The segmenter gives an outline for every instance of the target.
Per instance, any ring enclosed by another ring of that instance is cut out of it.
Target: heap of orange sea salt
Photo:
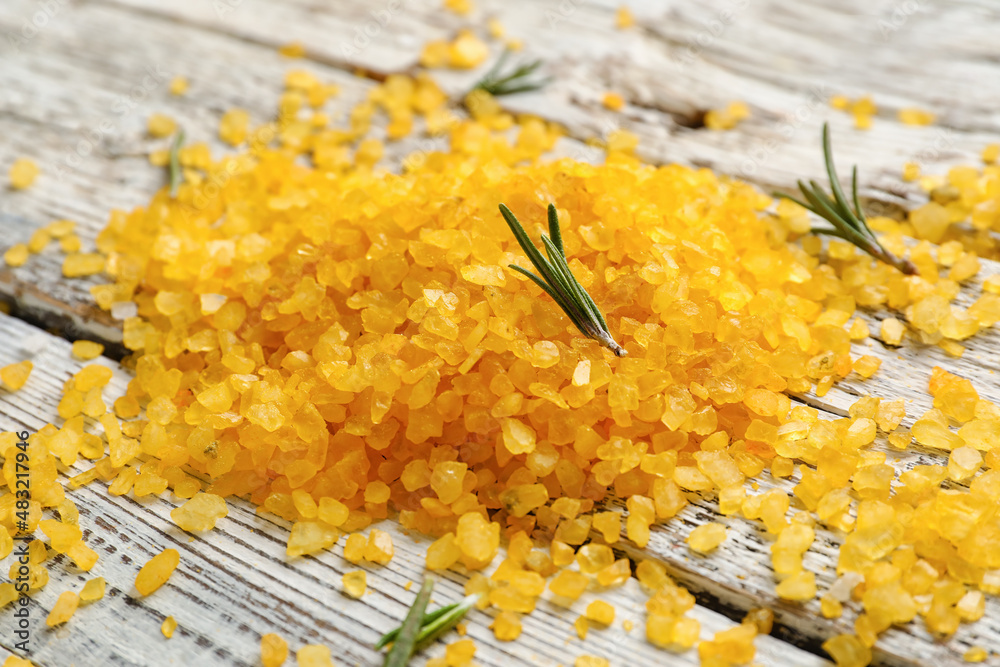
[[[825,250],[809,236],[799,248],[784,241],[809,229],[803,210],[783,201],[774,217],[762,213],[771,200],[744,184],[675,165],[655,168],[613,150],[604,166],[536,160],[558,140],[559,129],[534,118],[513,119],[485,98],[473,107],[475,121],[455,118],[430,78],[390,77],[336,129],[316,110],[332,92],[313,77],[291,74],[278,122],[250,130],[246,114],[228,113],[219,135],[247,152],[214,160],[203,144],[182,150],[187,179],[175,201],[160,192],[146,208],[115,213],[97,242],[114,282],[92,291],[105,309],[135,303],[124,332],[137,374],[109,411],[100,392],[108,380],[102,366],[88,366],[68,382],[59,410],[65,424],[43,428],[30,442],[39,477],[32,526],[52,507],[62,519],[41,525],[55,551],[65,551],[85,570],[97,559],[74,531],[73,503],[61,493],[55,461],[96,460],[73,484],[108,480],[111,493],[160,494],[169,488],[188,501],[173,517],[187,530],[208,530],[225,511],[224,497],[247,494],[262,508],[292,521],[289,555],[316,553],[350,532],[344,555],[353,562],[389,563],[394,551],[387,533],[358,531],[396,511],[402,524],[437,537],[426,558],[429,569],[486,569],[507,541],[507,556],[490,577],[473,574],[466,588],[500,611],[492,627],[500,639],[513,639],[545,589],[569,607],[587,588],[619,586],[631,576],[630,564],[611,551],[623,532],[620,513],[593,510],[609,494],[627,499],[626,537],[644,547],[653,523],[674,517],[687,503],[687,492],[717,493],[721,513],[761,521],[775,540],[772,552],[780,597],[804,602],[817,596],[814,575],[801,566],[819,523],[848,533],[839,568],[859,576],[853,587],[823,592],[823,611],[833,617],[853,594],[865,607],[854,636],[832,639],[829,651],[844,664],[864,664],[879,631],[920,614],[937,632],[953,632],[959,620],[974,620],[984,591],[990,591],[988,547],[961,541],[990,531],[986,515],[974,534],[921,520],[921,532],[905,532],[916,511],[930,512],[939,503],[973,504],[991,496],[975,449],[992,433],[993,407],[942,374],[932,387],[943,405],[912,425],[918,443],[953,450],[946,471],[918,468],[899,476],[901,492],[891,493],[895,472],[871,446],[880,430],[901,450],[909,444],[901,402],[859,401],[848,419],[826,422],[782,392],[825,391],[855,370],[867,377],[877,369],[876,358],[851,360],[850,343],[870,333],[855,306],[910,308],[910,321],[926,335],[954,341],[993,323],[986,317],[948,337],[963,315],[948,304],[978,265],[959,248],[946,258],[915,250],[924,277],[907,278],[835,241]],[[620,360],[578,334],[554,304],[505,265],[527,262],[495,210],[503,201],[538,235],[549,201],[558,207],[571,268],[604,312],[630,356]],[[652,561],[643,561],[634,575],[650,593],[646,638],[659,646],[686,650],[700,639],[693,598]],[[365,133],[384,113],[391,138],[406,135],[419,119],[449,136],[451,149],[410,158],[402,175],[378,168],[383,146]],[[705,664],[727,664],[751,658],[756,624],[745,624],[700,645]],[[800,463],[794,498],[779,489],[748,496],[746,481],[767,469],[779,479],[793,474]],[[690,536],[691,549],[710,553],[726,536],[710,524]],[[608,610],[588,608],[576,624],[579,635],[604,624]],[[936,330],[927,331],[921,309],[932,296],[944,302]],[[974,486],[960,501],[939,488],[948,475]],[[108,446],[85,428],[85,417],[100,420]],[[888,244],[902,245],[902,229],[885,223]],[[938,263],[965,267],[938,280]],[[45,583],[44,554],[37,561],[36,589]],[[948,417],[969,422],[956,434],[948,429]],[[363,592],[364,581],[354,576],[345,588]]]

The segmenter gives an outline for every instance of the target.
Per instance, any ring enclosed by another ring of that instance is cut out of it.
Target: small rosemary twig
[[[420,631],[417,635],[415,645],[419,647],[433,641],[452,628],[464,617],[480,598],[480,594],[471,594],[460,601],[446,605],[434,611],[426,613],[423,618]],[[379,650],[396,639],[402,628],[397,628],[382,636],[376,644],[374,649]]]
[[[556,209],[551,203],[548,208],[549,236],[541,235],[549,259],[544,258],[528,237],[522,225],[504,204],[499,204],[500,211],[524,251],[541,276],[513,264],[509,267],[529,277],[544,291],[551,296],[579,330],[586,336],[595,340],[612,351],[616,356],[624,357],[627,351],[613,339],[603,316],[590,296],[571,272],[566,261]]]
[[[179,158],[179,151],[184,141],[185,136],[183,130],[178,130],[169,152],[169,184],[170,188],[169,192],[171,198],[176,198],[178,189],[182,179],[182,173]]]
[[[862,210],[858,196],[857,185],[857,166],[852,169],[852,189],[853,211],[840,185],[834,166],[828,124],[824,123],[822,136],[825,164],[833,198],[826,194],[816,181],[810,180],[808,187],[802,180],[798,181],[798,187],[807,201],[802,201],[794,197],[780,193],[775,195],[791,200],[831,223],[833,228],[811,228],[813,233],[839,237],[853,244],[871,256],[896,268],[906,275],[918,275],[918,269],[909,259],[897,257],[882,246],[869,226]]]
[[[434,580],[428,576],[424,581],[420,590],[414,602],[397,633],[397,638],[388,654],[384,663],[384,667],[404,667],[409,661],[416,647],[417,639],[434,584]]]
[[[510,49],[505,49],[496,63],[474,86],[472,90],[483,90],[494,96],[499,96],[537,90],[549,83],[550,79],[546,78],[541,80],[529,81],[528,78],[542,66],[542,60],[536,60],[520,64],[508,73],[502,73],[503,68],[510,54]]]

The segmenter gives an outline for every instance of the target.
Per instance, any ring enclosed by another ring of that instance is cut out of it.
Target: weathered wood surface
[[[248,109],[257,121],[270,117],[288,62],[275,54],[275,47],[296,39],[306,44],[309,58],[295,62],[342,86],[333,108],[342,113],[372,85],[345,72],[358,68],[376,77],[413,68],[422,43],[493,15],[527,45],[526,56],[543,56],[555,81],[545,92],[505,99],[505,106],[563,122],[570,133],[558,151],[584,159],[600,159],[600,152],[581,143],[621,126],[641,135],[640,155],[653,162],[680,161],[739,176],[767,188],[791,188],[796,178],[822,177],[817,138],[821,121],[832,122],[839,162],[862,164],[863,194],[891,205],[913,205],[923,196],[897,178],[903,161],[916,159],[930,172],[955,163],[971,163],[1000,127],[995,105],[997,8],[986,2],[663,2],[632,3],[640,25],[627,31],[614,30],[614,2],[480,2],[471,18],[442,13],[436,0],[378,3],[244,0],[202,1],[117,0],[64,4],[37,35],[4,52],[0,65],[0,169],[18,155],[33,155],[45,172],[33,189],[0,197],[0,222],[7,241],[20,241],[54,218],[76,219],[85,243],[91,243],[111,208],[140,206],[163,181],[163,172],[148,165],[145,153],[164,144],[150,141],[143,130],[149,113],[161,110],[179,119],[193,141],[212,139],[221,112],[236,105]],[[219,664],[253,664],[254,636],[274,628],[258,618],[252,586],[266,580],[269,592],[286,579],[287,596],[333,634],[310,636],[311,623],[291,617],[282,620],[290,638],[333,643],[337,632],[358,640],[345,659],[373,663],[362,647],[403,611],[402,575],[416,580],[423,561],[418,548],[402,549],[382,580],[370,572],[370,626],[328,593],[345,564],[334,555],[281,566],[284,527],[237,503],[221,529],[192,543],[200,559],[217,559],[208,545],[234,545],[229,556],[263,568],[260,580],[211,571],[246,597],[242,602],[186,608],[188,623],[205,637],[163,642],[157,627],[170,606],[139,607],[147,620],[133,622],[134,644],[151,643],[179,662],[220,651]],[[730,538],[712,558],[691,557],[682,542],[693,525],[717,519],[713,500],[700,499],[659,531],[644,554],[659,557],[693,590],[716,596],[729,609],[767,604],[814,650],[821,639],[849,628],[853,613],[834,623],[817,618],[815,607],[777,603],[766,535],[745,520],[729,520]],[[910,341],[897,351],[870,340],[855,349],[882,357],[885,365],[870,381],[848,378],[823,398],[803,397],[834,419],[860,394],[906,397],[911,420],[929,406],[925,380],[936,363],[970,378],[985,397],[1000,401],[995,371],[996,330],[975,337],[959,361]],[[58,254],[51,249],[19,270],[0,269],[0,291],[31,319],[68,334],[120,340],[117,324],[92,306],[85,281],[61,279]],[[932,643],[918,624],[888,633],[876,648],[884,664],[955,663],[970,643],[1000,647],[1000,617],[992,599],[986,618],[942,644]],[[570,614],[534,619],[526,620],[526,645],[497,645],[477,622],[482,663],[540,658],[565,663]],[[53,417],[54,394],[68,370],[63,360],[38,375],[22,393],[3,397],[5,420],[35,428]],[[64,638],[53,632],[47,655],[64,655],[73,640],[96,650],[118,650],[128,662],[129,636],[83,631],[85,609]],[[130,523],[136,552],[179,536],[166,517],[171,505],[164,501],[145,505],[142,528]],[[852,130],[850,117],[827,108],[826,97],[872,93],[882,110],[868,133]],[[730,133],[697,128],[702,112],[736,98],[749,102],[754,115]],[[588,651],[625,661],[647,659],[640,626],[608,645],[585,644]],[[823,588],[832,582],[836,537],[823,533],[806,560]],[[135,502],[87,491],[92,514],[121,522],[138,510]],[[17,33],[39,6],[26,0],[7,0],[0,8],[0,33]],[[761,638],[762,664],[808,664],[804,653]],[[894,112],[908,105],[937,111],[940,122],[926,129],[899,125]],[[478,73],[441,72],[437,78],[455,95],[466,89]],[[604,110],[599,99],[608,89],[623,93],[628,104],[620,114]],[[893,458],[900,469],[941,456],[916,449]],[[385,9],[390,18],[365,45],[353,40]],[[165,85],[177,73],[192,80],[186,97],[169,96]],[[164,605],[186,599],[180,584],[141,604]],[[422,146],[418,137],[394,145],[389,160]],[[38,598],[47,608],[61,589],[56,579]],[[615,603],[643,617],[638,597]],[[103,136],[92,151],[79,142],[96,130]],[[46,372],[52,372],[51,387],[32,393]],[[216,623],[239,642],[206,632]],[[718,624],[722,618],[701,607],[698,616]],[[132,95],[136,106],[119,113]],[[320,568],[309,577],[299,569]],[[99,130],[109,120],[114,131]]]
[[[354,565],[342,558],[343,538],[330,552],[289,561],[284,555],[289,523],[268,514],[258,515],[250,503],[236,500],[214,531],[192,536],[176,527],[168,515],[177,500],[109,496],[106,484],[96,483],[71,493],[80,511],[85,539],[101,556],[93,571],[83,574],[64,557],[56,555],[49,585],[34,595],[31,606],[32,660],[39,666],[75,665],[259,665],[259,636],[275,631],[287,639],[293,651],[305,644],[324,643],[332,648],[337,664],[377,664],[380,659],[370,646],[403,618],[422,579],[427,538],[406,533],[390,520],[377,525],[392,534],[397,554],[388,566]],[[468,635],[478,643],[477,662],[484,665],[566,664],[581,653],[605,656],[615,664],[655,664],[668,655],[644,641],[645,596],[634,579],[622,588],[588,592],[568,610],[544,599],[534,613],[524,618],[524,633],[515,643],[498,642],[488,628],[491,614],[473,611],[468,618]],[[36,367],[26,386],[18,392],[0,392],[0,431],[35,430],[57,419],[56,408],[64,381],[84,364],[71,358],[68,343],[14,318],[0,315],[0,339],[10,342],[0,348],[0,365],[31,357]],[[104,600],[81,608],[67,625],[49,631],[43,621],[61,591],[76,590],[93,576],[103,576],[109,584]],[[142,599],[132,585],[139,567],[167,546],[181,551],[181,565],[168,583],[153,595]],[[589,602],[599,596],[616,606],[617,621],[607,629],[594,629],[582,643],[571,626]],[[761,665],[781,665],[788,656],[801,667],[828,664],[823,660],[770,636],[757,640]],[[361,567],[368,572],[368,592],[359,602],[342,595],[342,573]],[[435,591],[434,601],[444,603],[462,598],[465,575],[448,572]],[[734,623],[720,613],[699,606],[691,613],[701,624],[704,639]],[[104,395],[109,399],[122,393],[130,375],[114,361],[102,361],[116,372]],[[9,608],[0,613],[0,656],[11,648],[14,621]],[[172,639],[163,638],[159,625],[171,614],[180,624]],[[696,651],[669,657],[674,665],[698,665]],[[69,469],[72,475],[91,467],[84,460]],[[428,658],[444,653],[441,645],[427,651]],[[626,619],[636,626],[629,634],[622,627]],[[403,587],[410,581],[418,583],[411,592]]]

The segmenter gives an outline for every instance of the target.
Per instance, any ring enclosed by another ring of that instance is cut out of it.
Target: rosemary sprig
[[[436,610],[425,614],[421,623],[420,630],[416,637],[415,646],[419,647],[432,642],[457,624],[479,600],[480,594],[471,594],[460,601],[446,605]],[[397,628],[382,636],[376,644],[374,649],[379,650],[395,640],[400,633],[401,628]]]
[[[509,265],[511,269],[518,271],[531,279],[554,300],[583,334],[611,350],[616,356],[624,357],[627,351],[613,339],[603,316],[590,296],[573,275],[566,260],[556,209],[551,203],[548,208],[549,236],[541,235],[549,259],[544,258],[528,237],[522,225],[504,204],[499,204],[499,210],[524,251],[541,276],[513,264]]]
[[[909,259],[897,257],[882,246],[868,224],[859,201],[857,187],[857,165],[852,168],[852,190],[853,210],[847,199],[840,184],[834,165],[828,124],[824,123],[822,135],[824,158],[833,198],[826,194],[816,181],[810,180],[808,187],[803,181],[798,180],[798,187],[807,201],[802,201],[794,197],[780,193],[776,195],[795,202],[831,223],[833,228],[824,227],[812,228],[813,233],[839,237],[853,244],[871,256],[896,268],[906,275],[918,275],[918,269]]]
[[[472,90],[484,90],[495,97],[540,89],[551,80],[547,78],[533,81],[528,79],[543,65],[541,59],[522,63],[507,73],[503,73],[503,69],[510,54],[510,49],[505,49],[496,63],[474,86]]]
[[[182,173],[179,158],[179,151],[184,141],[185,136],[183,130],[178,130],[169,152],[169,174],[170,198],[176,198],[178,189],[182,179]]]
[[[434,580],[428,576],[424,581],[420,590],[414,602],[397,633],[397,639],[394,643],[384,662],[384,667],[404,667],[409,661],[415,649],[417,639],[434,584]]]

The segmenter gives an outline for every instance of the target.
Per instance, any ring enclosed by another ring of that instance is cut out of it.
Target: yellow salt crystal
[[[11,246],[4,254],[4,261],[7,266],[14,267],[20,267],[26,263],[30,255],[29,250],[27,245],[23,243],[19,243]]]
[[[74,614],[78,608],[80,599],[78,595],[71,591],[66,591],[61,593],[46,620],[46,626],[51,627],[67,622]]]
[[[444,0],[444,7],[449,10],[459,15],[464,16],[471,12],[473,7],[471,0]]]
[[[184,76],[176,76],[170,81],[169,88],[171,95],[180,96],[185,94],[189,87],[189,82]]]
[[[87,581],[81,590],[79,595],[82,602],[86,603],[95,601],[104,598],[106,584],[104,577],[97,577]]]
[[[963,660],[967,662],[974,663],[984,662],[989,656],[989,652],[983,647],[977,645],[971,647],[963,653]]]
[[[904,324],[894,317],[890,317],[882,321],[881,326],[881,335],[884,342],[889,345],[897,346],[901,344],[905,330]]]
[[[296,652],[296,658],[298,667],[334,667],[330,649],[324,645],[305,645]]]
[[[74,358],[81,360],[91,360],[99,356],[104,352],[104,345],[95,342],[84,340],[77,340],[72,344],[71,353]]]
[[[172,510],[171,515],[172,520],[181,528],[188,531],[203,531],[212,530],[219,519],[228,515],[228,508],[224,499],[217,495],[199,492],[182,505]]]
[[[601,600],[595,600],[588,605],[586,609],[586,618],[595,623],[606,626],[614,622],[615,614],[615,608],[608,603]]]
[[[840,601],[828,595],[825,595],[820,598],[820,610],[824,618],[839,618],[843,612],[843,607]]]
[[[168,639],[172,637],[174,632],[176,629],[178,624],[176,620],[173,616],[167,616],[161,625],[161,632]]]
[[[906,182],[911,182],[917,180],[920,176],[920,164],[913,162],[908,162],[904,164],[902,172],[902,180]]]
[[[18,158],[11,166],[8,174],[10,185],[15,190],[25,189],[31,186],[37,178],[40,172],[38,166],[31,160],[27,158]]]
[[[603,106],[608,109],[614,111],[618,111],[622,109],[624,105],[624,99],[620,94],[612,92],[608,92],[603,95],[602,102]]]
[[[295,41],[282,45],[278,50],[279,54],[288,58],[302,58],[305,54],[305,46],[300,42]]]
[[[610,667],[610,661],[606,658],[584,654],[577,657],[574,662],[574,667]]]
[[[425,44],[420,56],[420,65],[426,68],[437,68],[447,66],[450,56],[450,47],[447,41],[440,40],[434,40]]]
[[[520,619],[516,613],[509,611],[501,611],[494,619],[490,626],[493,630],[496,638],[501,641],[512,641],[520,636],[522,627]]]
[[[384,531],[377,529],[372,529],[369,535],[365,549],[364,556],[368,561],[383,565],[389,564],[394,554],[394,549],[391,536]]]
[[[871,650],[855,635],[841,634],[826,640],[821,647],[833,658],[838,667],[866,667],[870,664],[872,657]]]
[[[871,128],[872,122],[872,114],[856,113],[854,115],[856,129],[867,130]]]
[[[232,146],[237,146],[244,142],[248,136],[250,119],[248,112],[242,109],[231,109],[222,116],[219,127],[219,138]]]
[[[75,253],[67,256],[64,260],[62,266],[62,272],[65,277],[72,278],[88,276],[103,272],[105,270],[106,258],[102,255],[95,253]]]
[[[140,595],[147,596],[153,593],[165,583],[173,573],[179,563],[179,553],[176,549],[167,548],[149,560],[140,570],[135,581],[135,585]]]
[[[604,540],[609,544],[613,544],[619,540],[621,531],[621,514],[613,511],[595,513],[592,524],[594,529],[602,533]]]
[[[867,323],[859,318],[856,318],[852,323],[848,331],[848,334],[851,340],[862,340],[866,338],[871,334]]]
[[[722,524],[714,523],[708,523],[699,526],[692,530],[686,541],[691,549],[699,553],[706,553],[718,547],[726,538],[726,529]]]
[[[757,629],[757,633],[763,635],[767,635],[771,633],[773,627],[774,617],[773,611],[767,608],[756,607],[749,610],[742,621],[744,623],[752,623]]]
[[[780,598],[793,601],[804,601],[811,600],[816,594],[815,574],[809,571],[804,570],[790,576],[778,584],[776,588],[776,593]]]
[[[176,122],[171,118],[163,114],[155,113],[148,118],[147,130],[150,135],[155,138],[161,138],[169,136],[175,133],[177,129]]]
[[[356,599],[360,599],[366,591],[366,572],[362,570],[353,570],[345,573],[342,578],[342,582],[345,593],[349,596]]]
[[[834,95],[829,99],[829,103],[832,108],[839,110],[846,110],[850,107],[850,102],[849,98],[844,95]]]
[[[578,599],[586,589],[589,583],[589,579],[585,575],[569,570],[564,569],[557,574],[549,583],[549,589],[556,595],[573,600]]]
[[[936,117],[934,113],[915,108],[904,108],[899,110],[898,117],[903,124],[920,126],[929,125],[933,123]]]
[[[261,636],[261,661],[263,667],[280,667],[286,660],[289,652],[287,642],[277,634],[269,633]]]
[[[340,530],[325,523],[317,521],[297,521],[292,527],[286,548],[286,553],[290,558],[318,552],[332,547],[340,537]]]
[[[622,5],[616,10],[615,21],[616,27],[619,29],[626,29],[632,27],[635,23],[635,17],[627,6]]]
[[[451,67],[462,69],[470,69],[478,66],[489,56],[488,46],[470,30],[462,30],[456,39],[448,47],[448,62]]]
[[[985,146],[981,154],[981,158],[984,163],[988,165],[991,165],[997,162],[998,157],[1000,157],[1000,144],[996,143],[993,143]]]
[[[462,639],[447,645],[445,649],[445,660],[447,667],[463,667],[470,664],[476,652],[476,646],[472,639]]]
[[[365,558],[365,551],[367,544],[367,539],[362,535],[358,533],[354,533],[349,535],[346,541],[344,551],[344,558],[350,562],[356,564]]]
[[[16,391],[22,388],[27,381],[33,369],[33,363],[29,360],[24,360],[0,368],[0,380],[7,389],[11,391]]]

